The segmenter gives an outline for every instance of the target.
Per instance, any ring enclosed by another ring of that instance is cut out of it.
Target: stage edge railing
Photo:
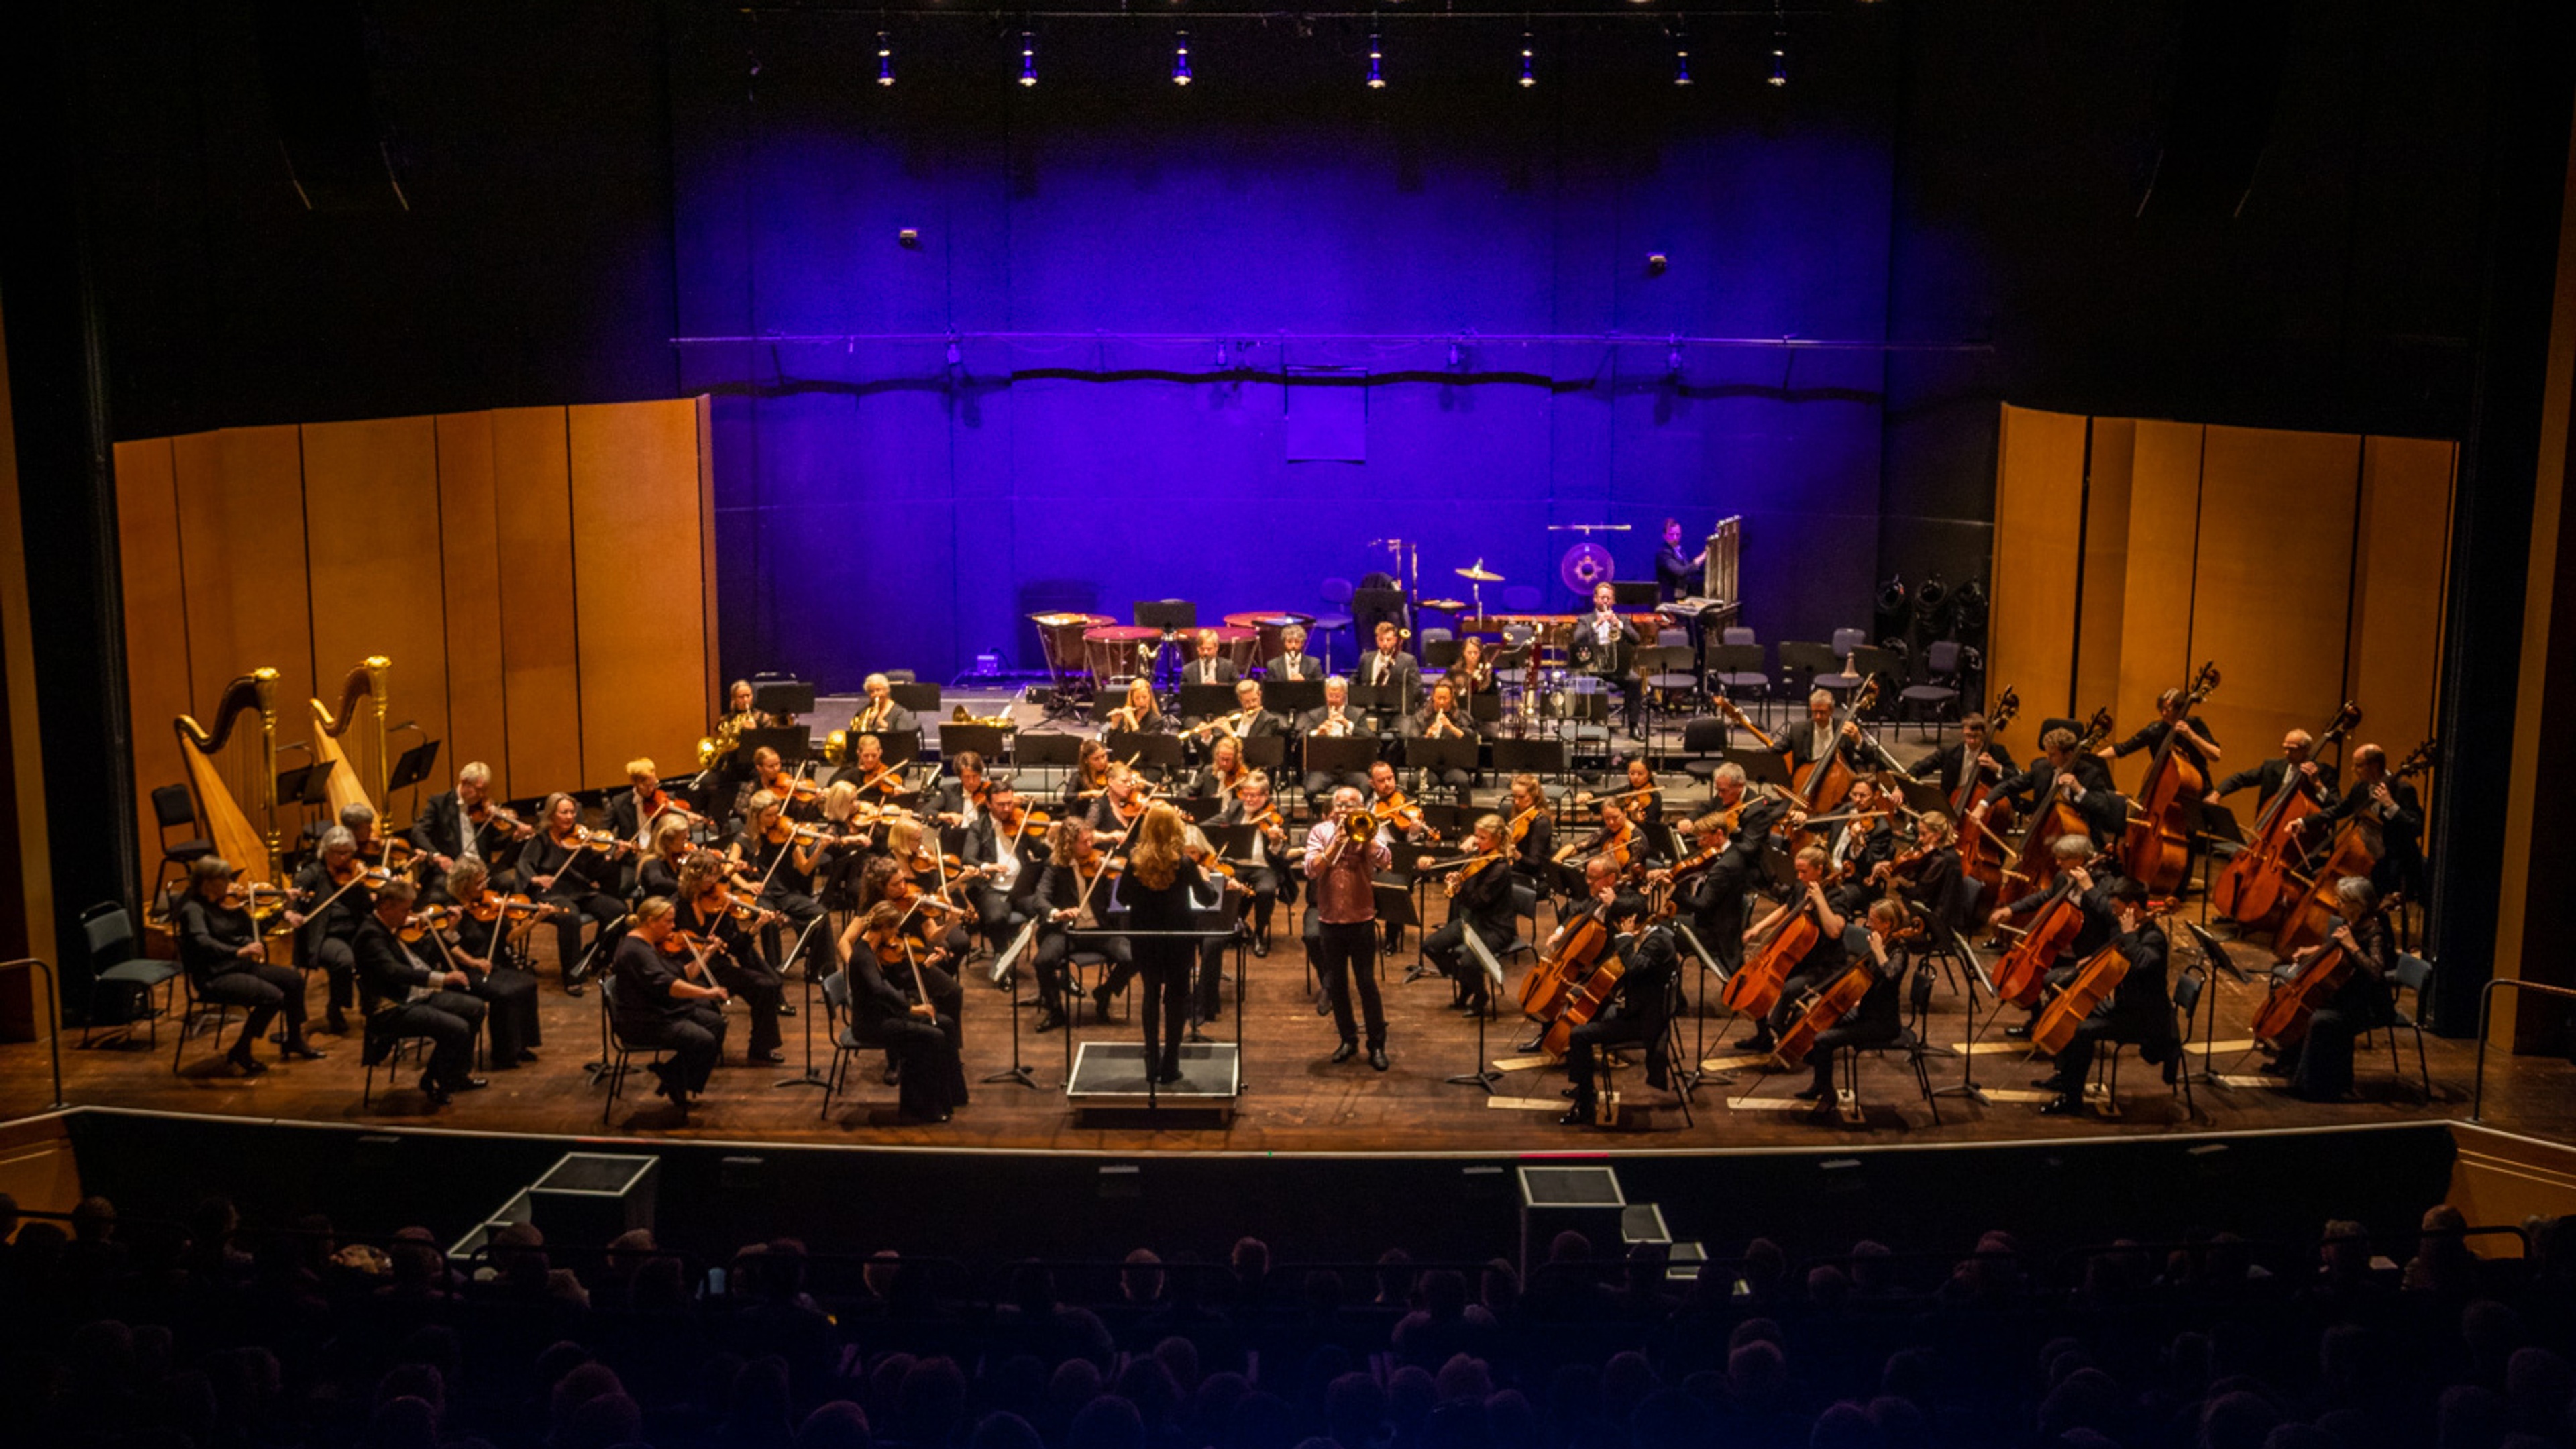
[[[2499,989],[2509,987],[2533,991],[2565,999],[2576,1000],[2576,989],[2516,978],[2493,978],[2485,984],[2481,992],[2472,1110],[2468,1120],[2474,1123],[2482,1122],[2484,1068],[2490,1031],[2493,994]]]
[[[59,994],[54,968],[41,958],[27,957],[0,964],[0,971],[31,968],[43,973],[46,986],[46,1009],[43,1017],[50,1054],[52,1097],[48,1110],[59,1110],[66,1106],[63,1084],[60,1043]]]

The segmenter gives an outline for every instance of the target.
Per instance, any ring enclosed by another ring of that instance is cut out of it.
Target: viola
[[[2252,1035],[2259,1044],[2277,1053],[2304,1039],[2317,1008],[2331,998],[2355,969],[2351,951],[2329,939],[2313,958],[2296,966],[2286,978],[2275,979],[2252,1021]],[[2397,906],[2403,897],[2394,892],[2382,898],[2364,918],[2350,923],[2348,928],[2357,932],[2363,920],[2377,919]]]
[[[249,911],[255,918],[265,918],[283,910],[297,893],[275,885],[235,880],[228,886],[220,904],[229,909]]]
[[[2203,663],[2177,706],[2175,719],[2151,759],[2138,796],[2139,815],[2131,820],[2122,845],[2123,872],[2160,894],[2180,884],[2188,868],[2192,830],[2187,816],[2208,789],[2208,780],[2178,746],[2188,714],[2218,686],[2220,675],[2214,663]]]
[[[428,936],[452,930],[459,921],[459,911],[449,904],[428,907],[409,914],[397,931],[398,936],[404,943],[416,943]]]
[[[2115,992],[2133,964],[2116,946],[2107,946],[2086,961],[2034,1022],[2030,1040],[2034,1054],[2056,1055],[2070,1045],[2076,1028]]]
[[[2251,930],[2274,926],[2293,898],[2283,889],[2304,857],[2297,834],[2299,822],[2325,808],[2327,802],[2319,798],[2321,783],[2293,765],[2280,788],[2259,813],[2249,843],[2230,859],[2211,888],[2211,901],[2221,914]],[[2341,741],[2362,719],[2358,706],[2346,701],[2311,750],[2311,760],[2328,745]]]

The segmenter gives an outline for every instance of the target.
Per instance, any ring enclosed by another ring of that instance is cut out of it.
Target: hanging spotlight
[[[1185,87],[1192,83],[1192,75],[1187,30],[1176,31],[1176,49],[1172,78],[1174,85]]]
[[[1786,35],[1784,30],[1775,30],[1771,56],[1771,71],[1768,84],[1776,88],[1784,88],[1788,81],[1786,61]]]
[[[1520,54],[1520,62],[1519,85],[1524,88],[1533,88],[1536,84],[1533,67],[1534,55],[1531,31],[1525,29],[1523,33]]]
[[[1033,88],[1039,83],[1035,64],[1033,32],[1024,28],[1022,34],[1021,65],[1018,82],[1021,86]]]
[[[1673,84],[1678,87],[1687,87],[1693,84],[1690,68],[1690,54],[1686,33],[1677,19],[1671,31],[1675,49],[1675,71]]]
[[[892,53],[887,32],[881,29],[877,34],[877,55],[879,63],[877,82],[881,87],[891,87],[896,83],[892,65]]]
[[[1380,34],[1377,24],[1373,19],[1369,40],[1368,67],[1366,83],[1369,88],[1382,90],[1387,86],[1381,71],[1382,54]]]

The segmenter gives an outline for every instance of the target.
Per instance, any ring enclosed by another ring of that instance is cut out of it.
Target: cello
[[[1983,885],[1983,900],[2001,900],[2009,850],[1998,832],[2010,829],[2014,821],[2010,802],[1991,798],[1991,783],[1972,761],[1962,759],[1958,784],[1948,803],[1949,815],[1960,825],[1956,843],[1963,875]],[[2018,712],[2018,700],[2016,690],[2008,685],[1988,714],[1987,737],[1991,742]],[[1981,803],[1989,805],[1984,822],[1973,820],[1970,812]]]
[[[1766,1016],[1778,1002],[1786,981],[1809,950],[1821,940],[1821,928],[1804,898],[1759,952],[1728,978],[1721,990],[1721,1003],[1737,1014],[1758,1019]]]
[[[2034,1022],[2030,1038],[2033,1054],[2054,1056],[2070,1045],[2076,1028],[2116,991],[2133,964],[2115,945],[2105,947],[2086,961]]]
[[[2288,976],[2275,980],[2251,1022],[2251,1034],[2256,1042],[2276,1054],[2304,1039],[2317,1008],[2339,990],[2354,968],[2349,950],[2329,940],[2306,962],[2296,965]],[[2382,898],[2363,919],[2376,919],[2401,903],[2402,894],[2393,892]]]
[[[1626,970],[1626,961],[1613,950],[1601,954],[1597,963],[1583,979],[1567,991],[1553,1021],[1542,1036],[1542,1049],[1551,1056],[1563,1056],[1570,1045],[1570,1035],[1573,1029],[1591,1020],[1607,1006]]]
[[[2270,926],[2289,903],[2283,888],[2298,857],[2296,823],[2324,807],[2316,796],[2317,784],[2295,768],[2258,815],[2250,841],[2228,863],[2212,887],[2212,903],[2221,914],[2250,930]],[[2311,750],[2312,759],[2324,746],[2340,742],[2363,718],[2357,705],[2346,701]]]
[[[2168,892],[2181,883],[2187,872],[2193,831],[2190,816],[2210,782],[2178,748],[2182,729],[2192,710],[2216,689],[2221,675],[2213,662],[2204,662],[2177,704],[2175,719],[2152,756],[2138,794],[2139,813],[2131,818],[2121,849],[2123,872],[2155,893]]]
[[[1858,1008],[1878,979],[1879,964],[1872,958],[1855,960],[1849,969],[1834,981],[1803,998],[1799,1017],[1782,1032],[1772,1055],[1781,1070],[1794,1070],[1804,1063],[1818,1036]],[[1916,920],[1883,938],[1890,945],[1923,935],[1924,924]]]
[[[2077,832],[2090,836],[2090,828],[2064,798],[2064,781],[2072,772],[2072,763],[2096,751],[2113,729],[2113,716],[2107,708],[2095,710],[2070,755],[2070,770],[2058,772],[2048,791],[2035,804],[2032,817],[2021,842],[2017,860],[2007,873],[2020,877],[2034,889],[2044,888],[2055,881],[2057,871],[2049,846],[2060,835]]]
[[[2339,913],[2335,885],[2345,875],[2371,876],[2384,852],[2384,840],[2376,820],[2363,810],[2339,827],[2325,861],[2312,878],[2289,873],[2302,889],[2302,895],[2275,936],[2275,950],[2285,958],[2325,940],[2328,922]],[[2437,742],[2428,738],[2388,771],[2386,780],[2393,781],[2422,773],[2432,765]]]
[[[1528,1018],[1548,1022],[1560,1013],[1573,990],[1593,972],[1612,939],[1606,924],[1596,912],[1574,923],[1555,953],[1543,958],[1521,985],[1519,1003]]]
[[[2052,896],[2039,907],[2030,923],[1993,969],[1993,987],[1998,1000],[2027,1008],[2038,1003],[2047,974],[2083,929],[2085,915],[2073,875],[2062,875],[2051,887]]]

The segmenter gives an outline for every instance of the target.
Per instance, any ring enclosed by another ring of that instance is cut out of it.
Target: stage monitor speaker
[[[2287,0],[2186,0],[2178,16],[2172,72],[2157,155],[2136,210],[2139,217],[2221,221],[2240,214],[2253,189],[2257,169],[2270,135],[2283,81],[2290,22]]]
[[[308,210],[334,212],[408,211],[408,203],[396,175],[376,107],[368,59],[367,21],[363,7],[351,0],[261,0],[256,15],[256,38],[265,90],[293,185]]]

